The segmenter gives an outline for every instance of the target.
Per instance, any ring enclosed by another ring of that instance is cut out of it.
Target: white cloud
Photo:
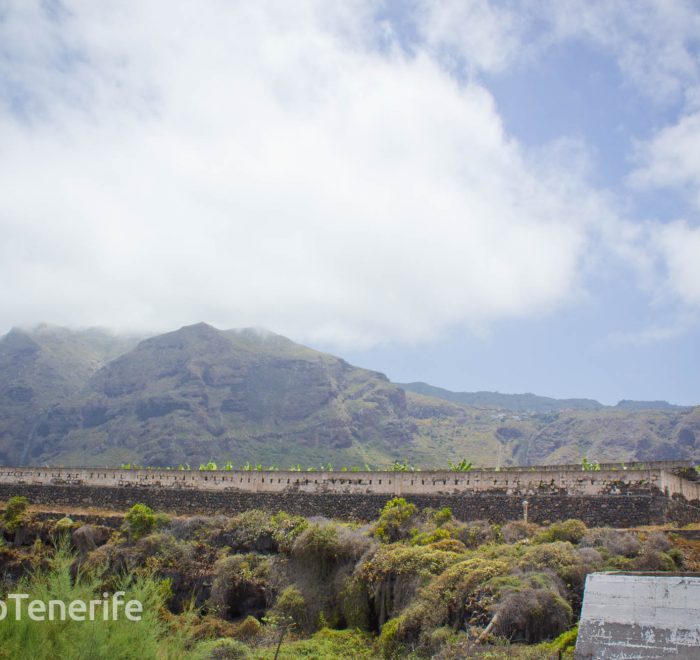
[[[691,196],[695,204],[700,208],[700,113],[693,113],[681,117],[678,122],[662,129],[648,142],[640,145],[638,156],[640,164],[637,170],[632,173],[631,181],[635,186],[657,188],[667,187],[685,189]]]
[[[418,32],[429,47],[444,59],[458,58],[465,63],[470,71],[500,72],[511,65],[516,57],[523,52],[525,38],[533,18],[523,5],[517,8],[484,0],[419,0],[415,20]]]
[[[695,306],[700,305],[700,228],[689,226],[686,222],[678,221],[658,228],[657,241],[658,248],[667,265],[668,273],[668,285],[673,292],[688,305]]]
[[[573,39],[583,39],[614,55],[622,73],[644,94],[659,101],[684,99],[687,89],[696,83],[700,74],[700,63],[695,53],[700,45],[700,12],[697,3],[687,0],[618,0],[614,2],[593,3],[586,0],[551,0],[547,3],[540,3],[545,20],[548,15],[551,21],[551,32],[544,39],[557,42]]]
[[[2,79],[9,80],[12,103],[0,112],[1,256],[0,323],[5,327],[45,320],[56,323],[159,330],[202,319],[223,326],[260,325],[301,338],[354,345],[426,339],[453,325],[477,329],[498,319],[540,314],[566,302],[577,289],[592,227],[609,213],[604,200],[561,160],[542,165],[525,156],[517,142],[505,134],[489,92],[477,83],[457,83],[430,52],[420,49],[409,57],[394,44],[383,44],[369,5],[361,3],[172,3],[170,2],[70,3],[60,18],[49,18],[37,5],[15,2],[0,26]],[[489,66],[502,66],[486,48],[482,60]]]
[[[613,2],[591,2],[587,0],[521,0],[517,2],[492,0],[418,0],[417,29],[422,38],[449,63],[454,58],[462,62],[469,72],[496,73],[551,56],[550,48],[576,40],[613,57],[624,77],[642,94],[659,102],[690,101],[695,87],[700,81],[700,62],[696,54],[700,44],[700,6],[691,0],[617,0]]]

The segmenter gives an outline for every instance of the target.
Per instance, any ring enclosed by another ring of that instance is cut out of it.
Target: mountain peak
[[[217,334],[221,332],[218,329],[211,325],[205,322],[199,322],[197,323],[183,326],[174,332],[176,333],[197,334],[210,334],[214,333]]]

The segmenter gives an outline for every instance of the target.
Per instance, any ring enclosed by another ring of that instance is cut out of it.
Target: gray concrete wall
[[[594,573],[587,576],[575,655],[576,659],[616,660],[681,658],[685,660],[700,659],[700,575],[684,575]]]
[[[680,478],[661,466],[638,469],[609,468],[591,472],[562,467],[556,471],[549,466],[545,468],[511,469],[498,471],[478,469],[463,473],[444,471],[406,472],[348,472],[228,471],[168,470],[154,469],[134,470],[83,468],[0,467],[0,484],[113,486],[134,486],[215,491],[240,491],[260,493],[295,491],[314,493],[405,495],[478,493],[489,492],[524,497],[547,494],[566,494],[571,496],[640,494],[645,491],[651,494],[662,494],[668,497],[679,496],[690,502],[700,499],[700,484]]]

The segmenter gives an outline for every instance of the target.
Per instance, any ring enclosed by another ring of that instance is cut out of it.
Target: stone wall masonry
[[[104,487],[73,485],[0,484],[0,499],[6,500],[15,495],[24,495],[31,503],[61,507],[87,508],[92,507],[107,510],[124,511],[135,503],[144,503],[156,510],[178,514],[232,515],[254,508],[275,512],[282,510],[292,514],[364,521],[375,519],[389,498],[388,495],[340,493],[321,494],[296,491],[281,493],[254,493],[242,491],[183,491],[148,487]],[[528,520],[543,523],[578,517],[589,525],[623,527],[663,523],[674,519],[666,515],[678,510],[667,509],[668,498],[660,495],[629,494],[625,495],[572,496],[566,495],[535,495],[528,499]],[[523,499],[519,496],[483,492],[457,494],[407,495],[406,499],[420,508],[449,506],[458,520],[483,519],[498,523],[523,518]],[[694,515],[694,520],[700,521],[700,509],[685,505]],[[685,521],[689,512],[684,511]]]
[[[250,508],[360,520],[373,520],[389,498],[400,495],[420,507],[451,507],[456,517],[463,520],[486,519],[498,522],[522,518],[526,500],[529,520],[539,523],[578,517],[590,525],[634,526],[672,521],[684,522],[700,521],[699,484],[672,473],[674,464],[650,465],[633,469],[609,466],[598,471],[584,471],[574,466],[496,470],[401,472],[341,472],[142,470],[79,468],[0,467],[0,499],[23,494],[36,504],[99,508],[121,511],[140,501],[158,510],[182,514],[234,514]]]

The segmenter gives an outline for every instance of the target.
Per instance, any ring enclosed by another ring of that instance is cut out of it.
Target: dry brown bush
[[[518,592],[512,593],[503,600],[498,609],[495,629],[497,634],[512,641],[523,641],[527,643],[536,643],[545,639],[554,638],[570,627],[572,618],[572,608],[564,599],[554,592],[548,589],[525,589]]]

